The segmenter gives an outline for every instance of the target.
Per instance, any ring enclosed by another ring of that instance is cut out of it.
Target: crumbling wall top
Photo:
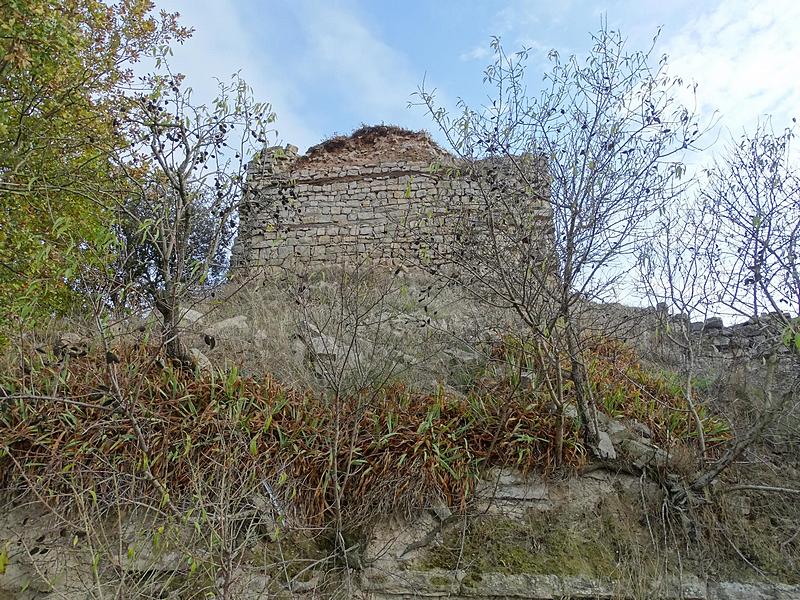
[[[338,135],[308,149],[305,155],[298,158],[297,167],[314,168],[318,166],[329,167],[337,165],[358,165],[383,162],[431,162],[435,160],[449,159],[453,157],[435,143],[426,131],[414,131],[391,125],[362,126],[348,136]]]

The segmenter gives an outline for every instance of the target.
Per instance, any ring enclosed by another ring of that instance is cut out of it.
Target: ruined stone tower
[[[239,235],[233,248],[231,265],[234,270],[268,270],[283,267],[312,271],[326,266],[354,264],[365,259],[374,264],[438,267],[447,264],[455,234],[463,242],[464,225],[482,220],[481,207],[489,195],[505,194],[515,181],[515,171],[496,159],[467,165],[438,147],[426,133],[385,126],[361,128],[349,136],[338,136],[310,149],[306,155],[298,156],[296,146],[266,148],[248,166],[246,193],[241,201]],[[529,217],[535,220],[542,241],[550,235],[552,224],[545,175],[539,192],[527,195]]]

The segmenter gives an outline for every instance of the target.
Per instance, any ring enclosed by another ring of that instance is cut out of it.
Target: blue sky
[[[202,99],[211,97],[215,77],[226,77],[238,69],[252,86],[258,98],[271,103],[278,116],[276,141],[298,145],[302,151],[333,133],[346,133],[363,123],[393,123],[416,129],[435,127],[420,108],[407,108],[412,94],[423,80],[437,89],[441,102],[451,107],[459,96],[474,104],[485,98],[481,72],[490,59],[489,42],[492,35],[500,36],[508,50],[531,46],[531,85],[538,83],[551,47],[563,54],[586,54],[592,32],[597,30],[603,15],[628,38],[631,50],[647,47],[659,25],[664,28],[655,53],[668,53],[672,72],[697,82],[701,110],[709,115],[716,109],[722,114],[723,137],[752,127],[758,115],[771,114],[777,129],[790,124],[791,117],[800,116],[800,3],[796,0],[616,0],[607,2],[518,0],[455,1],[451,0],[294,0],[160,0],[158,7],[181,12],[183,23],[196,29],[194,37],[176,51],[172,62]]]

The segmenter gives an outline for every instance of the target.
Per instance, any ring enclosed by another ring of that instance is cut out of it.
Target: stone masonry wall
[[[731,359],[760,359],[767,355],[776,354],[788,361],[791,357],[790,348],[781,342],[780,332],[785,329],[784,320],[779,314],[767,314],[757,318],[752,318],[745,322],[725,326],[721,317],[713,317],[701,322],[693,322],[688,324],[690,334],[695,341],[700,343],[706,353]],[[679,315],[675,320],[683,318]]]
[[[436,267],[446,263],[455,225],[464,221],[453,213],[473,207],[477,209],[490,193],[500,193],[495,183],[500,173],[506,179],[511,176],[511,169],[498,168],[497,162],[488,162],[471,171],[436,146],[424,134],[414,134],[417,138],[391,138],[324,151],[312,147],[307,156],[298,156],[296,147],[290,146],[265,149],[249,166],[246,192],[240,207],[239,237],[234,245],[231,264],[234,269],[297,267],[313,270],[328,265],[351,265],[363,259],[379,264]],[[541,237],[547,237],[551,227],[551,216],[546,193],[533,197],[529,211],[541,228]]]

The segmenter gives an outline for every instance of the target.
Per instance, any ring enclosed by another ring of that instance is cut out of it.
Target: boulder
[[[617,454],[609,434],[604,431],[600,431],[596,451],[598,458],[606,460],[616,460]]]
[[[611,420],[606,424],[605,429],[609,436],[612,443],[618,443],[623,440],[635,436],[635,434],[627,427],[620,422],[615,420]]]
[[[329,363],[335,363],[341,351],[339,345],[334,337],[324,334],[311,323],[304,321],[301,325],[300,331],[295,337],[305,345],[308,359],[312,361],[323,361]]]
[[[66,332],[59,335],[54,345],[54,353],[58,356],[68,356],[75,357],[84,356],[88,353],[89,341],[86,337],[75,333]]]
[[[570,404],[563,407],[563,414],[565,418],[576,420],[579,418],[577,408],[574,404]]]
[[[627,439],[622,442],[622,448],[634,465],[639,469],[644,469],[647,467],[654,467],[660,469],[667,468],[669,461],[669,454],[664,450],[644,441],[635,439]]]
[[[199,324],[204,317],[204,314],[197,310],[186,308],[178,310],[179,317],[178,321],[179,325],[182,329],[190,328],[196,324]],[[151,310],[139,319],[138,328],[153,329],[160,330],[163,320],[162,314],[155,310]]]
[[[628,421],[628,427],[640,437],[649,439],[653,436],[651,429],[646,425],[637,420],[631,419],[633,420]]]
[[[180,314],[180,322],[187,324],[192,324],[197,323],[202,320],[204,316],[203,313],[193,309],[184,309]]]
[[[320,337],[312,337],[307,344],[308,347],[311,352],[314,359],[323,361],[334,362],[336,361],[338,352],[338,345],[335,339],[330,336],[320,334]]]
[[[238,315],[233,317],[227,318],[207,326],[203,330],[203,334],[216,338],[235,338],[249,333],[250,329],[246,316],[242,315]]]
[[[210,360],[198,348],[191,348],[189,351],[190,356],[194,364],[195,368],[204,373],[211,373],[213,370],[213,366]]]

